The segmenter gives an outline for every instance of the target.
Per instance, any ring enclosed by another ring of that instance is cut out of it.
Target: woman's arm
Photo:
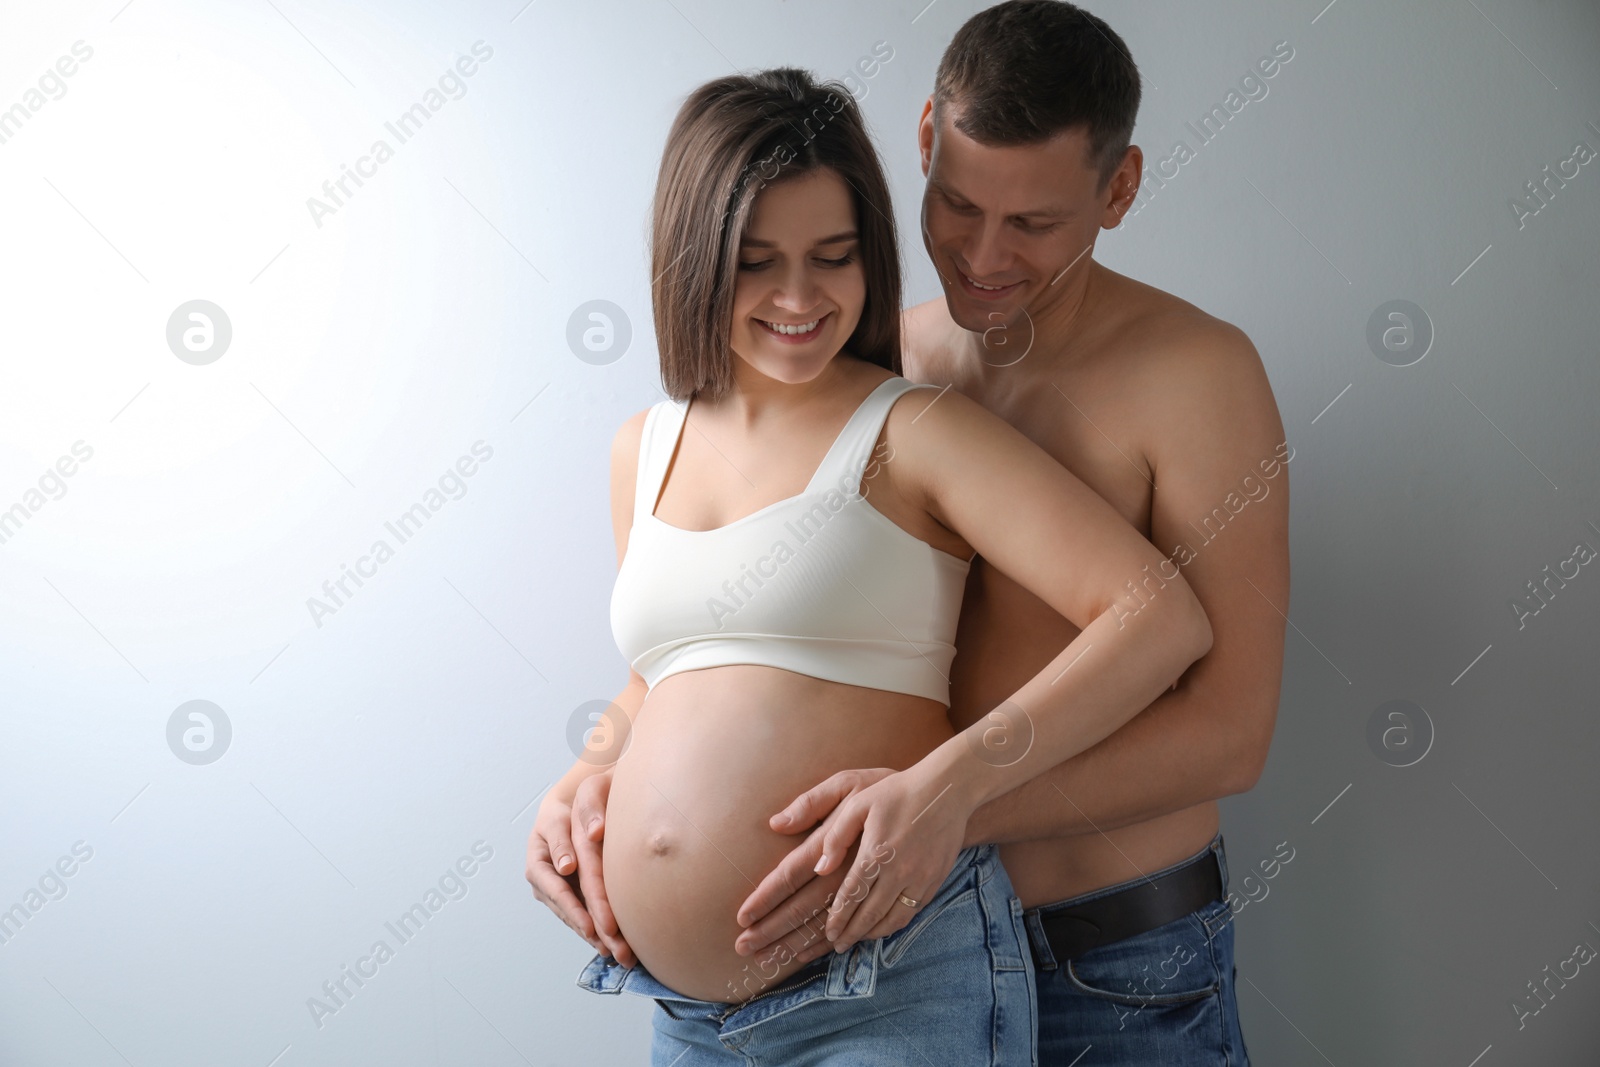
[[[1180,573],[1106,501],[1016,429],[958,392],[946,391],[924,405],[909,399],[890,411],[889,426],[896,488],[922,503],[928,514],[962,537],[990,564],[1043,600],[1082,631],[1048,665],[984,718],[937,748],[917,764],[854,793],[829,818],[817,873],[828,873],[859,833],[858,857],[893,854],[871,878],[859,859],[841,885],[827,927],[828,940],[844,943],[871,936],[887,915],[891,933],[911,911],[898,905],[899,895],[924,900],[947,876],[973,810],[1099,742],[1153,701],[1211,646],[1211,629],[1199,602]]]
[[[612,766],[648,692],[646,682],[630,668],[628,685],[612,700],[608,718],[614,713],[623,721],[607,723],[609,738],[597,747],[592,733],[577,761],[550,789],[541,805],[528,841],[526,875],[536,897],[597,950],[630,967],[636,962],[611,913],[602,881],[600,830],[574,826],[574,802],[581,787],[588,785],[582,811],[589,811],[597,800],[602,808]],[[625,555],[632,522],[637,462],[646,409],[625,422],[613,439],[610,457],[611,512],[619,569]],[[575,877],[581,898],[570,880]]]

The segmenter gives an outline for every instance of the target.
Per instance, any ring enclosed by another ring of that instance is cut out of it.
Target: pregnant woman
[[[612,515],[620,568],[611,600],[612,631],[633,670],[609,711],[607,756],[595,741],[544,799],[529,843],[529,880],[557,913],[579,914],[570,822],[572,796],[589,775],[611,773],[603,858],[604,896],[636,965],[624,967],[592,927],[574,925],[600,949],[578,981],[594,993],[630,992],[654,999],[654,1064],[1025,1064],[1035,1062],[1032,964],[1018,904],[993,846],[959,847],[974,808],[1098,742],[1155,698],[1210,646],[1210,626],[1181,576],[1131,613],[1124,588],[1163,557],[1105,502],[1021,434],[961,394],[912,384],[899,375],[899,262],[886,182],[854,101],[841,89],[785,69],[716,79],[688,96],[667,137],[654,205],[652,263],[655,322],[666,399],[627,421],[611,452]],[[1080,635],[987,721],[957,735],[946,717],[953,635],[970,559],[978,552],[1082,628]],[[791,950],[756,960],[735,953],[738,904],[794,845],[767,822],[795,796],[838,771],[861,766],[896,770],[841,804],[850,840],[819,867],[837,892],[809,936],[860,941],[802,964]]]

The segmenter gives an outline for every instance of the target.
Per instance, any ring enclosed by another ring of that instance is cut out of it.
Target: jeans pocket
[[[1131,1006],[1160,1006],[1185,1004],[1218,994],[1223,982],[1209,943],[1207,928],[1199,913],[1193,913],[1151,930],[1096,948],[1065,963],[1064,969],[1073,987],[1084,994]]]
[[[880,959],[881,966],[888,968],[893,966],[930,925],[953,907],[959,908],[971,905],[977,894],[977,889],[973,887],[943,900],[934,899],[902,929],[886,936],[881,940]]]
[[[1194,913],[1204,927],[1208,939],[1214,939],[1227,928],[1236,913],[1228,901],[1212,901]]]

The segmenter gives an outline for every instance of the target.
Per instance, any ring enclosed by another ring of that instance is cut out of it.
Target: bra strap
[[[932,387],[920,385],[900,376],[884,379],[867,397],[853,414],[816,471],[806,489],[807,494],[835,488],[851,496],[859,491],[859,485],[890,409],[900,396],[914,389]]]
[[[642,429],[636,476],[634,507],[634,522],[638,523],[652,513],[665,479],[667,466],[671,459],[688,405],[667,399],[659,402],[649,410]]]

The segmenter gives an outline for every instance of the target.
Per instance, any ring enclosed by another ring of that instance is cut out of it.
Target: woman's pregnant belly
[[[839,770],[866,767],[908,767],[952,735],[944,706],[927,698],[835,683],[764,666],[734,665],[681,673],[662,680],[643,702],[626,751],[616,765],[607,807],[602,873],[619,928],[641,962],[658,981],[687,996],[708,1001],[741,1002],[784,980],[799,967],[775,960],[771,949],[747,958],[734,952],[737,908],[751,891],[805,835],[783,835],[769,828],[768,819],[801,793]],[[822,883],[832,891],[843,880],[844,864]],[[810,925],[820,934],[823,914]]]

